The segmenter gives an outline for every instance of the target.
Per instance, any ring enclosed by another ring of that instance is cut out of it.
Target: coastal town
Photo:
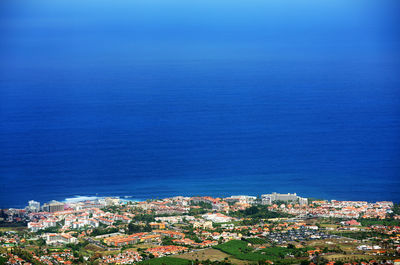
[[[249,196],[245,195],[216,198],[207,196],[195,197],[178,196],[170,198],[141,201],[133,201],[116,197],[105,197],[69,202],[52,201],[42,204],[31,199],[23,209],[3,209],[0,213],[0,264],[195,264],[288,264],[317,265],[321,264],[338,265],[400,264],[400,206],[389,201],[376,202],[324,200],[300,197],[295,193],[272,193],[258,196]]]

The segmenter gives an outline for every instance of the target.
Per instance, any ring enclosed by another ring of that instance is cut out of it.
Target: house
[[[60,244],[58,243],[65,244],[73,244],[77,243],[77,239],[69,234],[57,234],[53,233],[55,234],[48,234],[44,237],[46,237],[46,244],[52,245],[53,244]]]
[[[153,229],[165,229],[166,227],[165,223],[161,223],[154,222],[150,223],[150,227]]]
[[[353,220],[346,221],[342,221],[341,224],[347,226],[361,226],[361,223],[353,219]]]
[[[232,221],[232,218],[227,216],[220,213],[208,213],[204,215],[201,217],[207,220],[209,220],[215,223],[221,223],[228,222]]]

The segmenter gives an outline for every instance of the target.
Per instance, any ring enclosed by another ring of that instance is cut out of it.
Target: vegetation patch
[[[99,251],[103,251],[104,250],[100,247],[93,244],[89,244],[83,248],[86,250],[87,250],[95,252]]]
[[[335,232],[335,234],[339,234],[341,236],[354,239],[361,240],[376,237],[382,238],[386,238],[390,237],[388,235],[377,232],[372,232],[352,231],[348,231],[344,232],[340,231],[339,232]]]
[[[249,218],[263,219],[278,218],[291,217],[291,215],[286,213],[270,211],[266,205],[259,205],[257,206],[252,206],[244,210],[240,210],[233,213],[232,214],[238,217]]]
[[[239,240],[233,240],[223,244],[213,247],[233,256],[234,257],[241,260],[260,261],[265,260],[276,261],[280,261],[287,264],[294,263],[299,263],[299,260],[294,258],[305,257],[306,255],[306,249],[287,248],[281,247],[274,247],[257,250],[253,248],[248,246],[248,242]]]
[[[264,239],[258,238],[247,238],[244,240],[252,244],[257,245],[264,244],[268,243],[268,241]]]
[[[162,257],[160,258],[152,259],[144,261],[138,263],[136,264],[161,265],[167,264],[170,265],[186,265],[191,264],[191,261],[185,259],[169,257]]]
[[[192,252],[188,252],[175,256],[176,257],[191,260],[204,260],[219,261],[231,257],[230,255],[221,251],[217,249],[209,248],[211,249],[205,249],[197,251]]]
[[[400,225],[400,221],[399,220],[391,219],[383,219],[385,220],[377,219],[360,219],[359,222],[360,222],[362,226],[366,226],[366,227],[374,225],[394,226],[398,226]]]

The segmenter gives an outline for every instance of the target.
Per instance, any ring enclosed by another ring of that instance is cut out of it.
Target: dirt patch
[[[0,227],[0,232],[6,232],[10,231],[19,232],[26,231],[27,229],[27,227],[18,226],[16,227]]]
[[[205,249],[186,253],[174,256],[174,257],[186,259],[191,260],[195,260],[197,259],[201,261],[202,260],[206,260],[208,259],[212,261],[221,261],[227,258],[234,264],[243,265],[248,264],[252,264],[248,262],[236,259],[229,255],[219,250],[210,248],[211,249]]]
[[[83,248],[86,250],[87,250],[95,252],[104,251],[102,250],[105,250],[100,247],[93,244],[89,244]]]
[[[150,244],[142,243],[144,244],[138,244],[131,247],[133,248],[129,248],[122,251],[124,252],[129,251],[138,251],[139,249],[144,250],[148,248],[160,247],[158,246],[160,245]]]
[[[349,255],[337,254],[333,254],[331,255],[325,255],[324,257],[329,260],[336,261],[334,260],[348,261],[364,259],[366,260],[377,259],[383,259],[388,258],[383,256],[364,255]]]

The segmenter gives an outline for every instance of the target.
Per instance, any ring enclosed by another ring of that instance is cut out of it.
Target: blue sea
[[[400,63],[399,1],[387,0],[348,1],[230,0],[107,0],[2,0],[0,4],[0,207],[23,207],[32,199],[43,202],[81,196],[129,196],[133,199],[160,198],[178,195],[200,195],[223,196],[246,194],[255,195],[273,192],[297,192],[300,196],[344,200],[389,200],[400,202]]]

